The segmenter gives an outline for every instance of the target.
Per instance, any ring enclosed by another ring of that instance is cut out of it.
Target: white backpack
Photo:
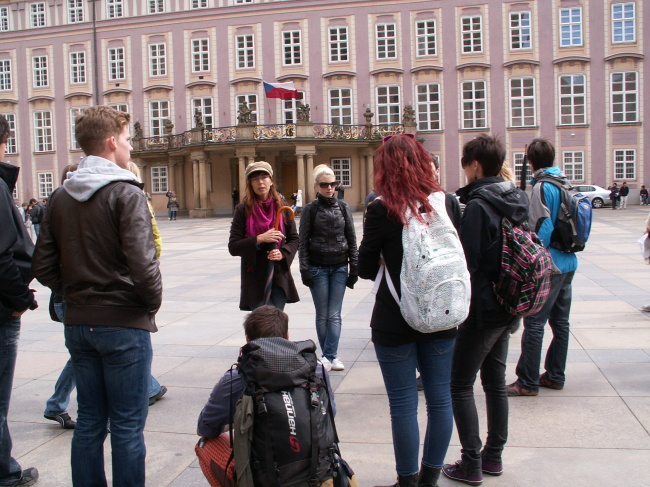
[[[402,230],[403,257],[400,276],[401,294],[400,300],[389,274],[382,265],[375,281],[375,293],[384,274],[389,288],[394,298],[399,304],[401,313],[406,322],[415,330],[425,333],[438,332],[458,326],[468,317],[471,293],[470,278],[462,246],[457,233],[446,211],[444,192],[431,193],[428,199],[435,212],[421,214],[427,224],[421,222],[407,211],[406,217],[407,223]]]

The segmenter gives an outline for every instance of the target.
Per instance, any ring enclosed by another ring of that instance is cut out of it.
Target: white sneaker
[[[328,372],[332,369],[332,365],[330,362],[327,358],[323,356],[320,360],[324,370],[328,371]]]
[[[345,367],[344,365],[339,358],[335,358],[331,363],[331,369],[335,371],[341,371],[345,369]]]
[[[641,310],[646,312],[650,312],[650,304],[647,304],[643,306],[642,305]]]

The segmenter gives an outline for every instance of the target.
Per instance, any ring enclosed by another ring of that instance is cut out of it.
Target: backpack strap
[[[310,235],[312,233],[316,215],[319,205],[318,198],[311,203],[310,210]]]

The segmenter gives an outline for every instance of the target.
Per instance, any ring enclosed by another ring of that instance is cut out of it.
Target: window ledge
[[[615,127],[624,126],[622,127],[629,126],[642,126],[642,121],[637,121],[639,122],[611,122],[606,125],[609,127]]]
[[[561,125],[556,125],[557,130],[558,129],[571,128],[589,128],[590,126],[590,124],[559,124]]]
[[[480,128],[461,128],[460,127],[459,132],[484,132],[488,133],[490,132],[490,128],[488,127],[482,127]]]
[[[56,154],[56,151],[54,150],[50,151],[41,151],[43,152],[38,151],[34,151],[33,154],[34,155],[52,154]]]
[[[541,127],[538,125],[534,125],[532,126],[508,126],[506,129],[510,131],[524,131],[533,130],[537,130]]]

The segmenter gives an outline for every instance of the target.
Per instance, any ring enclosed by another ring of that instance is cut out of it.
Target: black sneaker
[[[167,389],[165,386],[161,386],[161,388],[159,392],[155,395],[149,398],[149,406],[151,406],[157,401],[165,395],[167,391]]]
[[[67,412],[55,415],[50,415],[44,414],[44,418],[52,421],[56,421],[60,424],[63,429],[74,429],[77,423],[71,418]]]
[[[27,487],[32,485],[36,483],[39,477],[38,469],[32,467],[22,471],[22,475],[20,480],[13,484],[11,484],[12,487],[17,486],[23,487]]]

